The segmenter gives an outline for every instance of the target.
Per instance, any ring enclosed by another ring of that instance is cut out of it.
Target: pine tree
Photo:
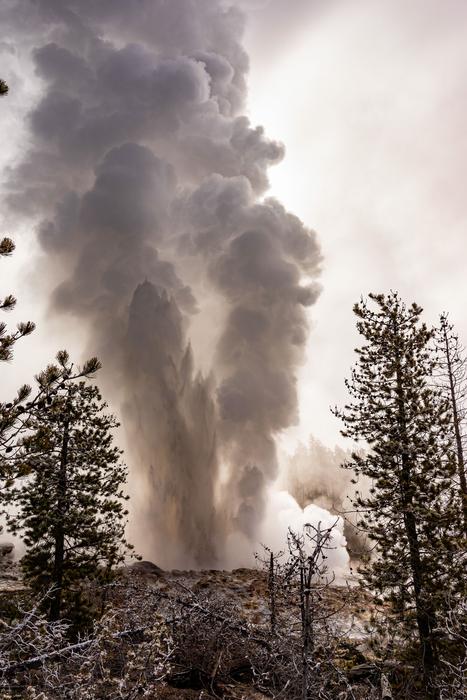
[[[114,417],[104,411],[106,407],[97,387],[85,383],[68,381],[59,385],[33,413],[29,421],[29,433],[22,441],[22,469],[24,477],[12,483],[7,491],[6,501],[14,507],[6,519],[11,531],[22,535],[27,551],[21,562],[25,578],[35,591],[51,588],[48,616],[53,621],[63,617],[76,619],[76,609],[83,608],[82,593],[89,581],[99,585],[109,581],[116,565],[120,563],[129,549],[124,536],[126,517],[125,502],[127,498],[122,491],[126,478],[126,468],[121,462],[121,451],[114,445],[112,432],[118,425]],[[60,359],[67,366],[67,354]]]
[[[430,690],[437,662],[437,653],[434,631],[445,594],[461,585],[461,574],[456,568],[458,549],[456,534],[458,513],[453,503],[455,461],[449,434],[450,415],[448,403],[433,385],[432,376],[435,362],[429,345],[434,333],[419,321],[422,309],[415,304],[407,307],[395,292],[387,295],[370,295],[370,303],[363,300],[353,308],[358,319],[357,328],[364,341],[350,379],[345,382],[352,400],[342,411],[334,411],[344,422],[343,436],[367,443],[365,453],[354,453],[346,466],[370,478],[373,484],[367,496],[358,493],[354,504],[363,517],[360,524],[374,544],[374,555],[361,568],[363,582],[392,604],[399,616],[401,626],[417,632],[428,697],[436,697],[436,691]]]
[[[440,324],[436,331],[435,340],[435,348],[437,356],[436,377],[436,384],[440,387],[450,404],[452,421],[451,423],[457,460],[457,471],[464,532],[467,537],[467,489],[465,443],[467,436],[466,426],[467,414],[466,406],[467,394],[467,356],[453,325],[449,323],[447,314],[441,314],[440,319]]]
[[[0,361],[9,361],[12,357],[12,348],[15,342],[21,337],[29,334],[36,328],[32,322],[23,322],[18,324],[16,331],[12,333],[7,333],[7,328],[5,323],[0,323]],[[15,248],[14,242],[8,237],[4,237],[0,242],[0,257],[6,257],[11,255]],[[16,304],[16,300],[14,296],[10,294],[5,297],[0,303],[0,309],[4,311],[12,311]],[[0,96],[5,96],[8,92],[8,86],[4,81],[0,79]]]
[[[30,389],[27,385],[23,385],[18,391],[16,397],[11,402],[0,402],[0,488],[2,479],[5,475],[3,468],[2,448],[12,451],[11,442],[14,437],[15,429],[18,425],[18,411],[20,404],[29,397]],[[0,321],[0,361],[11,361],[13,354],[13,347],[17,340],[33,332],[35,324],[29,321],[19,323],[15,331],[8,333],[6,323]],[[15,244],[9,237],[0,238],[0,257],[9,257],[15,249]],[[9,294],[0,301],[0,310],[7,312],[13,310],[17,302],[13,295]],[[7,83],[0,78],[0,97],[5,96],[9,89]],[[0,533],[4,530],[0,525]]]
[[[29,322],[20,322],[14,332],[8,333],[6,324],[3,322],[0,323],[0,361],[9,361],[12,357],[12,349],[17,340],[22,337],[31,334],[35,327],[34,323]],[[6,257],[11,255],[15,248],[13,241],[10,238],[6,237],[0,240],[0,257]],[[10,294],[0,301],[0,309],[7,312],[13,310],[16,304],[16,300],[14,296]]]
[[[60,351],[56,357],[57,363],[50,364],[36,376],[37,387],[34,393],[30,385],[22,385],[13,400],[9,402],[0,402],[0,485],[4,479],[8,481],[15,478],[22,462],[23,437],[30,430],[30,426],[35,414],[43,408],[57,392],[58,387],[85,377],[90,378],[101,366],[97,358],[92,358],[84,363],[83,367],[75,367],[70,363],[66,351]]]

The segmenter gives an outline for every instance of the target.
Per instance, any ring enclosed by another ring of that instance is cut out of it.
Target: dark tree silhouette
[[[8,334],[6,324],[2,322],[0,325],[0,361],[9,361],[12,357],[12,348],[16,341],[21,337],[29,334],[33,331],[35,326],[32,322],[23,322],[18,324],[16,331]],[[0,242],[0,257],[7,257],[11,255],[15,249],[15,243],[8,237],[4,237]],[[10,311],[16,306],[16,300],[14,296],[10,294],[0,301],[0,309],[4,311]],[[8,86],[4,80],[0,79],[0,96],[5,96],[8,92]]]
[[[453,326],[449,322],[447,314],[441,314],[440,319],[440,324],[435,337],[435,347],[437,356],[436,383],[440,388],[449,401],[451,409],[452,428],[457,458],[457,467],[464,533],[467,536],[467,489],[465,449],[467,412],[466,408],[467,388],[467,358],[465,350]]]
[[[126,478],[126,467],[120,462],[121,452],[113,443],[112,431],[118,424],[113,416],[104,412],[106,407],[97,388],[82,381],[67,381],[56,386],[37,407],[29,418],[28,434],[21,440],[19,451],[24,478],[16,479],[7,490],[5,498],[15,509],[6,517],[11,532],[22,534],[27,550],[21,562],[25,577],[36,592],[52,587],[48,616],[54,621],[65,615],[70,617],[72,608],[80,609],[82,584],[91,581],[101,584],[109,580],[116,565],[122,561],[129,547],[124,538],[126,515],[125,505],[126,497],[122,491]],[[58,359],[70,376],[73,370],[65,352]],[[85,368],[87,375],[99,368],[96,360]]]
[[[455,505],[455,460],[450,433],[450,406],[440,391],[433,387],[434,358],[430,346],[433,334],[420,320],[422,309],[415,304],[407,307],[396,293],[371,295],[369,303],[363,300],[354,307],[358,330],[364,341],[358,352],[358,360],[346,385],[350,394],[350,403],[334,413],[344,421],[343,436],[366,442],[366,453],[354,453],[351,460],[345,465],[370,478],[373,484],[367,497],[357,493],[355,506],[362,514],[361,525],[375,545],[376,553],[362,568],[363,580],[384,599],[390,601],[399,614],[401,626],[417,629],[427,697],[438,697],[433,683],[437,662],[437,650],[434,632],[437,625],[437,613],[442,609],[442,593],[461,585],[462,574],[458,569],[458,510]]]

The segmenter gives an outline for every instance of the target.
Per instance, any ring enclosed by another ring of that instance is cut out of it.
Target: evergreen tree
[[[2,322],[0,325],[0,361],[6,361],[12,359],[12,348],[15,342],[21,337],[29,334],[33,331],[35,326],[32,322],[25,322],[19,323],[16,330],[12,333],[7,333],[7,329],[6,324]],[[15,248],[13,241],[8,237],[4,237],[0,242],[0,257],[6,257],[11,255]],[[0,303],[0,309],[4,311],[10,311],[15,307],[16,303],[15,297],[11,295],[7,295]],[[4,81],[0,79],[0,96],[5,96],[8,92],[8,86]]]
[[[10,402],[0,402],[0,480],[5,476],[2,466],[2,448],[12,450],[10,443],[12,439],[15,426],[18,426],[17,419],[18,415],[16,411],[21,403],[29,396],[30,388],[24,384],[19,390],[14,400]],[[0,361],[11,361],[13,354],[13,347],[18,339],[31,333],[36,326],[30,321],[19,323],[15,331],[8,333],[6,323],[0,321]],[[7,236],[0,240],[0,257],[7,257],[11,255],[15,248],[14,242]],[[0,310],[7,312],[13,310],[17,302],[13,295],[9,294],[0,301]],[[0,98],[8,93],[8,86],[4,80],[0,79]],[[0,525],[0,533],[4,530]]]
[[[467,438],[466,425],[467,413],[466,409],[467,387],[467,356],[458,336],[455,332],[453,325],[449,323],[447,314],[441,314],[440,319],[440,324],[435,336],[435,347],[437,355],[436,382],[449,402],[451,409],[451,423],[457,459],[457,471],[464,532],[467,536],[467,490],[465,444]]]
[[[29,431],[34,416],[48,403],[57,391],[58,387],[85,377],[91,377],[101,366],[99,362],[95,357],[85,362],[82,367],[75,367],[69,363],[68,353],[61,351],[56,355],[57,363],[49,364],[46,369],[36,376],[37,387],[34,393],[31,386],[24,384],[11,402],[0,402],[0,484],[5,480],[14,479],[21,467],[24,435]]]
[[[110,580],[115,566],[122,561],[129,548],[124,537],[126,518],[125,502],[127,498],[122,491],[126,478],[126,467],[120,462],[122,452],[114,445],[112,432],[118,424],[113,416],[105,412],[106,405],[96,387],[81,381],[61,383],[33,413],[29,422],[29,433],[22,441],[22,469],[25,476],[11,484],[7,496],[8,503],[14,506],[7,519],[11,531],[22,535],[27,551],[21,562],[25,577],[35,591],[51,588],[49,620],[65,617],[76,620],[77,611],[86,608],[81,596],[89,581],[100,585]],[[62,363],[67,364],[69,357],[61,355]]]
[[[19,338],[31,334],[35,327],[34,322],[19,322],[15,331],[8,333],[6,324],[3,322],[0,323],[0,361],[9,361],[12,357],[12,347]],[[0,240],[0,257],[6,257],[11,255],[15,248],[13,241],[10,238],[6,237]],[[0,301],[0,309],[7,312],[13,310],[16,304],[16,300],[14,296],[10,294]]]
[[[370,295],[370,302],[361,301],[353,308],[358,319],[357,328],[365,343],[357,351],[358,361],[346,383],[351,399],[342,411],[334,410],[344,423],[343,435],[367,443],[365,453],[354,453],[346,466],[370,478],[373,484],[367,496],[357,493],[355,504],[362,517],[360,525],[374,544],[374,554],[361,568],[363,581],[396,609],[402,627],[417,631],[428,697],[436,697],[436,692],[431,690],[437,655],[434,631],[437,624],[437,613],[442,607],[445,594],[461,585],[461,573],[456,568],[458,545],[456,538],[458,512],[453,502],[455,463],[449,432],[450,416],[448,403],[434,386],[432,377],[435,361],[429,346],[433,333],[419,320],[422,309],[415,304],[407,307],[395,292],[387,295]]]

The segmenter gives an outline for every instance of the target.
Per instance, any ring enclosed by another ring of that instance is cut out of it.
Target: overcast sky
[[[271,192],[319,233],[325,257],[321,298],[311,311],[313,327],[308,346],[308,360],[300,375],[301,425],[290,431],[287,445],[312,433],[329,444],[337,440],[339,427],[327,408],[345,399],[343,381],[353,361],[353,349],[357,342],[351,306],[363,293],[396,289],[409,301],[416,300],[426,308],[428,320],[434,320],[439,312],[448,309],[463,338],[467,339],[464,260],[467,201],[465,193],[467,162],[466,110],[467,100],[467,45],[465,38],[467,4],[461,0],[321,0],[274,0],[269,4],[245,0],[251,20],[246,43],[251,58],[249,112],[253,121],[264,125],[268,135],[286,143],[286,158],[270,172]],[[16,317],[36,319],[40,324],[34,340],[25,340],[18,349],[15,360],[16,372],[1,367],[3,387],[17,386],[19,374],[38,369],[63,342],[41,300],[41,270],[35,263],[33,236],[15,235],[19,243],[17,258],[2,262],[2,291],[15,291],[22,301]],[[24,134],[20,126],[36,88],[19,56],[5,41],[0,47],[2,60],[18,72],[17,92],[1,105],[2,164],[22,150]],[[79,342],[79,329],[67,343]]]
[[[319,234],[325,257],[322,296],[310,313],[315,323],[308,344],[308,361],[300,377],[302,422],[290,435],[305,438],[310,431],[329,444],[339,439],[338,426],[327,407],[345,400],[343,380],[354,360],[353,349],[357,343],[351,305],[364,293],[396,289],[409,301],[415,300],[425,308],[428,321],[435,320],[439,312],[447,309],[465,341],[467,336],[465,259],[467,216],[467,134],[466,130],[467,82],[466,2],[449,0],[369,0],[292,3],[277,1],[269,11],[255,9],[247,46],[251,57],[250,112],[254,121],[264,124],[268,133],[286,143],[286,158],[270,172],[271,191]]]

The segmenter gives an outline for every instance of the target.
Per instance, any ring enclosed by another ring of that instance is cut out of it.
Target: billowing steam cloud
[[[352,452],[337,447],[330,449],[311,436],[308,445],[300,445],[295,453],[287,462],[287,468],[283,474],[283,485],[294,498],[300,507],[306,511],[309,508],[318,506],[342,518],[343,530],[351,559],[359,560],[363,554],[368,553],[370,544],[367,538],[358,527],[358,518],[352,500],[358,491],[362,494],[367,494],[371,484],[364,476],[357,479],[353,470],[342,469],[343,464],[350,461]]]
[[[285,491],[279,491],[276,485],[266,490],[267,505],[260,525],[256,532],[256,553],[264,558],[264,551],[260,545],[265,546],[277,553],[282,552],[287,558],[288,550],[287,534],[289,529],[296,533],[303,533],[305,537],[305,546],[309,541],[306,536],[307,525],[321,526],[321,528],[332,528],[330,543],[330,550],[328,550],[326,566],[329,572],[333,571],[340,582],[349,575],[349,554],[347,550],[347,536],[345,532],[345,522],[342,518],[315,504],[309,504],[302,508],[292,495]],[[254,565],[255,561],[254,554],[246,544],[241,532],[237,532],[229,536],[228,543],[228,556],[227,565],[233,568],[247,564]]]
[[[53,305],[88,328],[90,348],[101,356],[114,401],[121,401],[133,483],[145,494],[136,517],[143,523],[147,543],[139,548],[165,564],[215,562],[219,534],[236,528],[252,536],[263,511],[266,489],[278,470],[274,436],[297,419],[296,370],[301,361],[307,332],[306,309],[317,297],[316,278],[320,257],[315,235],[273,199],[260,199],[267,187],[267,168],[282,159],[283,147],[266,138],[261,127],[254,128],[241,112],[245,102],[248,60],[241,43],[245,20],[240,7],[223,0],[34,0],[7,1],[0,12],[0,22],[33,45],[33,58],[43,93],[30,118],[31,147],[10,178],[10,207],[40,219],[39,235],[55,285]],[[206,340],[192,353],[188,341],[194,328]],[[209,354],[208,377],[204,379],[194,367],[205,363],[204,350]],[[160,542],[170,544],[164,553]]]

